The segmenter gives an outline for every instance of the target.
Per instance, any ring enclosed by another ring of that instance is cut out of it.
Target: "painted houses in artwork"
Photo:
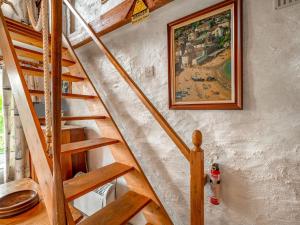
[[[195,66],[200,65],[211,58],[217,54],[222,52],[222,50],[230,47],[230,37],[231,33],[230,29],[230,13],[225,14],[212,18],[208,18],[205,22],[201,23],[195,23],[195,25],[189,26],[184,29],[180,37],[178,37],[176,44],[176,67],[178,71],[190,66]]]

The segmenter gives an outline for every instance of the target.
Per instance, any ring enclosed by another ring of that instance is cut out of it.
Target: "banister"
[[[113,55],[99,38],[96,33],[93,29],[82,17],[72,5],[68,0],[63,0],[66,5],[69,9],[75,16],[90,35],[93,40],[94,40],[96,44],[102,51],[124,79],[136,94],[141,101],[154,117],[156,120],[165,131],[168,135],[173,141],[188,161],[190,161],[190,150],[188,147],[164,118],[161,114],[155,107],[138,86],[132,79],[126,71],[120,64]]]

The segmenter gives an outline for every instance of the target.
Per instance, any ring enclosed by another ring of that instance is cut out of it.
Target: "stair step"
[[[87,99],[85,100],[92,99],[96,99],[97,97],[98,96],[88,95],[77,94],[69,93],[62,93],[62,97],[64,98],[75,99]],[[44,96],[44,91],[36,90],[29,90],[29,93],[34,96]]]
[[[122,225],[126,223],[148,204],[150,203],[151,199],[131,191],[130,191],[117,200],[113,202],[98,212],[79,223],[81,225]]]
[[[64,186],[65,196],[68,201],[71,201],[107,183],[112,181],[117,178],[127,173],[134,168],[120,163],[114,163],[109,165],[90,172],[81,176],[76,177],[71,179],[64,182]]]
[[[61,150],[62,153],[71,153],[73,154],[82,152],[87,151],[101,147],[103,147],[109,145],[115,144],[119,142],[119,140],[108,138],[99,138],[95,139],[87,140],[84,141],[74,142],[62,145]]]
[[[30,67],[25,66],[21,66],[22,71],[27,75],[35,76],[39,77],[43,77],[44,75],[44,70]],[[81,77],[76,76],[68,74],[69,73],[66,73],[62,74],[62,80],[68,81],[71,82],[75,82],[84,81],[85,79]]]
[[[108,117],[104,116],[65,116],[60,119],[63,121],[73,121],[88,120],[92,120],[105,119]],[[45,118],[39,118],[40,123],[45,123]]]
[[[6,17],[5,18],[5,19],[8,29],[10,33],[11,38],[16,41],[41,48],[43,47],[42,33],[34,30],[31,26],[27,25],[24,24]],[[63,47],[63,51],[67,51],[67,48]]]
[[[43,61],[43,53],[36,51],[25,48],[18,46],[14,46],[16,52],[18,56],[19,56],[23,57],[28,58],[39,61]],[[67,66],[71,66],[75,64],[75,62],[70,60],[64,59],[62,59],[62,66],[69,67]]]

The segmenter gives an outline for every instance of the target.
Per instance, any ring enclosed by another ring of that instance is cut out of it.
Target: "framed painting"
[[[175,21],[168,24],[168,40],[169,62],[169,105],[170,109],[210,109],[214,110],[243,109],[242,87],[242,0],[227,0],[220,3]]]

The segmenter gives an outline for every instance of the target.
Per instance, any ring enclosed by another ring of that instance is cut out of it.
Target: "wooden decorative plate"
[[[25,191],[20,191],[14,192],[5,196],[1,198],[0,199],[0,218],[4,218],[11,217],[18,214],[22,213],[30,209],[39,203],[39,197],[37,192],[32,190],[23,190]]]

